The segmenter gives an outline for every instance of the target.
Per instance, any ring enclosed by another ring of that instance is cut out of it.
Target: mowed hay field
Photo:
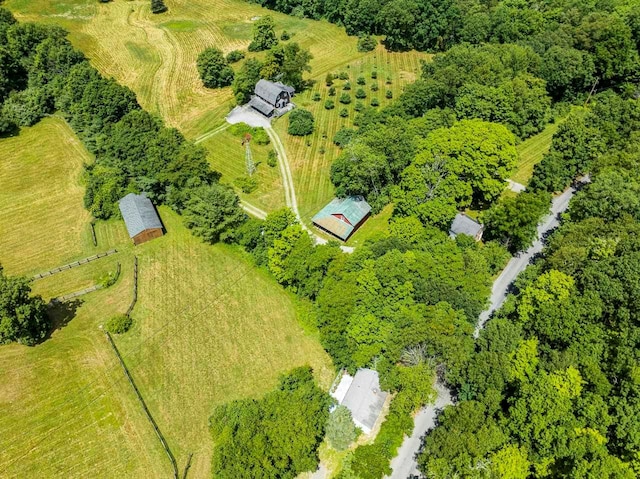
[[[91,238],[89,213],[83,208],[82,199],[84,192],[80,179],[83,163],[91,162],[91,157],[72,131],[62,119],[51,117],[30,128],[24,128],[19,136],[0,140],[0,262],[8,274],[23,274],[39,272],[80,257],[93,246]]]
[[[192,236],[175,213],[164,207],[159,211],[168,232],[164,237],[137,247],[132,246],[122,220],[115,219],[95,224],[99,247],[94,247],[89,234],[64,239],[66,243],[59,258],[68,261],[70,256],[85,256],[117,247],[118,254],[33,282],[33,291],[48,299],[91,286],[121,265],[121,274],[115,286],[89,294],[52,310],[55,328],[50,338],[36,347],[13,345],[0,346],[0,477],[170,477],[171,466],[99,327],[112,315],[126,311],[132,296],[134,254],[139,260],[139,299],[133,314],[135,327],[126,335],[115,339],[152,411],[177,457],[180,467],[184,467],[189,453],[195,453],[190,477],[209,477],[212,447],[207,425],[213,406],[232,399],[260,395],[275,386],[279,374],[299,365],[312,364],[322,385],[328,387],[334,373],[330,360],[311,331],[306,333],[297,321],[296,301],[266,273],[255,268],[247,256],[237,248],[223,245],[209,246]],[[45,213],[59,207],[60,197],[48,195],[43,203],[16,195],[16,201],[33,205],[29,214],[42,219],[39,228],[62,240],[64,235]],[[17,154],[3,158],[3,167],[24,180],[21,184],[25,192],[39,187],[44,178],[26,173],[34,166]],[[48,158],[45,153],[56,145],[65,145],[64,136],[51,137],[42,152],[24,144],[10,151],[27,151],[59,168],[66,162],[64,154]],[[71,139],[72,133],[60,119],[49,119],[14,138],[0,140],[0,150],[9,142],[28,139],[36,143],[32,133],[56,125]],[[37,265],[48,260],[46,255],[35,255],[33,261],[25,266],[15,265],[14,272],[25,273],[49,269]],[[31,248],[40,252],[51,238],[34,235]],[[72,180],[79,181],[79,167],[73,178],[49,176],[51,187]],[[73,225],[82,209],[55,220]],[[81,205],[81,187],[69,194],[69,200]],[[0,245],[10,232],[3,226],[0,230]]]
[[[517,170],[511,178],[514,181],[526,185],[531,178],[535,165],[541,161],[543,157],[550,149],[553,137],[557,130],[561,122],[557,121],[548,125],[543,131],[519,144],[517,148],[519,159]]]
[[[297,322],[295,301],[265,272],[258,270],[241,256],[236,248],[223,245],[208,246],[193,237],[182,225],[179,217],[166,208],[161,208],[162,219],[168,230],[167,236],[136,248],[139,258],[139,301],[133,313],[135,328],[126,335],[117,338],[118,345],[149,406],[175,454],[179,464],[185,464],[190,453],[194,453],[190,477],[209,477],[212,446],[208,429],[208,419],[214,406],[232,399],[259,396],[275,386],[279,375],[297,366],[308,364],[312,366],[321,385],[328,389],[334,373],[328,357],[313,335],[305,332]]]

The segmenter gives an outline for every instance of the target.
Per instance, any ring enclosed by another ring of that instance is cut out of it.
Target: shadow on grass
[[[49,303],[47,307],[47,315],[50,321],[50,327],[49,331],[42,341],[48,340],[54,332],[63,328],[76,316],[77,309],[82,305],[83,301],[78,299],[69,301]]]

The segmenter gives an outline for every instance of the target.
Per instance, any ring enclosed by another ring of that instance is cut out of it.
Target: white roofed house
[[[295,93],[295,89],[280,82],[273,82],[262,79],[255,85],[254,93],[248,105],[265,116],[270,117],[279,110],[285,108],[291,104],[291,99]]]

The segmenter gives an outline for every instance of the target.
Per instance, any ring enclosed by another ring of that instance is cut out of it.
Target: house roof
[[[346,198],[337,198],[333,200],[314,216],[312,220],[317,225],[330,232],[341,239],[346,240],[360,222],[370,213],[371,209],[370,205],[360,195]]]
[[[341,403],[350,410],[355,424],[362,428],[365,433],[369,433],[373,428],[382,410],[385,401],[388,394],[380,389],[379,376],[377,371],[369,369],[359,369],[355,375],[348,390]]]
[[[462,213],[457,214],[452,223],[449,231],[450,235],[455,236],[459,234],[465,234],[475,238],[482,231],[484,227],[480,224],[472,219],[468,216]]]
[[[249,103],[250,106],[266,116],[270,116],[274,111],[275,107],[261,99],[260,97],[253,95]]]
[[[139,195],[130,193],[119,201],[119,207],[128,232],[131,238],[148,229],[162,228],[162,224],[159,218],[155,208],[151,202],[144,193]]]
[[[283,91],[292,94],[293,89],[281,83],[276,83],[266,80],[262,79],[257,82],[254,90],[255,94],[268,103],[274,106],[278,97]]]

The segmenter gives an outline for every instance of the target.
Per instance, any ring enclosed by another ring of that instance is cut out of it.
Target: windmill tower
[[[250,178],[256,170],[256,166],[253,160],[252,152],[250,146],[251,136],[248,132],[244,138],[243,142],[242,142],[245,147],[245,161],[247,174]]]

